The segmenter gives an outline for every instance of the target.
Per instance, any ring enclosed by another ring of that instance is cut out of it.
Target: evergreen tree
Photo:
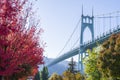
[[[48,68],[45,66],[44,66],[42,71],[41,72],[41,76],[42,80],[48,80],[48,77],[49,73],[48,72]]]
[[[40,73],[39,72],[37,73],[36,74],[34,78],[34,80],[40,80]]]
[[[71,60],[69,64],[68,63],[69,66],[68,71],[70,71],[72,73],[76,73],[78,71],[76,70],[75,69],[76,64],[75,62],[72,57]]]

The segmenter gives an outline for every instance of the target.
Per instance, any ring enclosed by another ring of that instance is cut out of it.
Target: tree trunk
[[[0,80],[2,80],[2,76],[0,76]]]
[[[0,80],[4,80],[4,77],[2,76],[0,76]]]
[[[4,80],[4,77],[2,77],[2,80]]]

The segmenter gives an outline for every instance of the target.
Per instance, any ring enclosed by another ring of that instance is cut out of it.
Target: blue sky
[[[116,11],[120,11],[120,0],[37,0],[36,4],[38,8],[37,11],[38,16],[35,16],[40,19],[40,27],[44,29],[44,33],[42,35],[42,41],[43,39],[46,43],[46,47],[45,50],[44,55],[50,58],[54,58],[58,57],[58,54],[64,46],[66,42],[70,36],[73,31],[73,30],[76,26],[78,21],[81,17],[82,6],[83,4],[84,14],[87,15],[91,15],[92,13],[92,8],[94,8],[94,15],[97,15],[112,12]],[[60,55],[70,50],[72,46],[79,37],[80,33],[80,23],[78,28],[77,29],[68,45],[67,45],[65,49]],[[88,30],[86,30],[84,36],[85,36],[84,40],[86,41],[91,38]],[[104,29],[100,28],[102,30],[99,30],[95,28],[96,29],[95,32],[97,34]],[[79,42],[78,44],[75,46],[78,46]]]

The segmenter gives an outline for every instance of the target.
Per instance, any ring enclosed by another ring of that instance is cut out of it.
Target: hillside
[[[55,72],[59,74],[62,74],[68,67],[68,65],[69,61],[63,61],[59,63],[50,67],[48,67],[49,72],[49,76],[50,75]],[[44,59],[45,65],[54,60],[55,59],[45,57]],[[43,65],[41,65],[39,69],[40,71],[42,69]]]

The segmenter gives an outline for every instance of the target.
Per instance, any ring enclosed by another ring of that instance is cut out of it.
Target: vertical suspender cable
[[[109,14],[110,16],[110,24],[109,22],[110,26],[110,31],[111,29],[111,13]]]
[[[116,25],[117,27],[118,23],[119,11],[117,11],[116,16]]]
[[[94,38],[96,37],[95,33],[96,35],[96,29],[97,27],[96,22],[96,18],[94,16],[94,25],[95,23],[94,28],[94,33],[95,37]]]
[[[103,34],[105,31],[105,19],[104,17],[103,19]],[[103,18],[104,16],[104,15],[103,13]]]
[[[120,11],[118,11],[118,26],[120,24],[119,21],[120,17],[119,19],[120,15]]]
[[[79,26],[79,24],[81,20],[81,17],[78,22],[77,23],[77,24],[74,29],[72,33],[68,39],[64,46],[61,50],[57,55],[58,56],[61,54],[70,41],[73,35]]]
[[[97,21],[99,25],[98,26],[97,30],[99,33],[98,32],[96,39],[98,36],[99,34],[100,36],[101,32],[100,26],[101,22],[100,24],[100,18],[98,18]]]
[[[117,22],[116,20],[117,24],[117,27],[120,23],[119,24],[119,19],[120,15],[119,17],[120,13],[119,15],[120,11],[117,11],[117,17],[116,18]]]

